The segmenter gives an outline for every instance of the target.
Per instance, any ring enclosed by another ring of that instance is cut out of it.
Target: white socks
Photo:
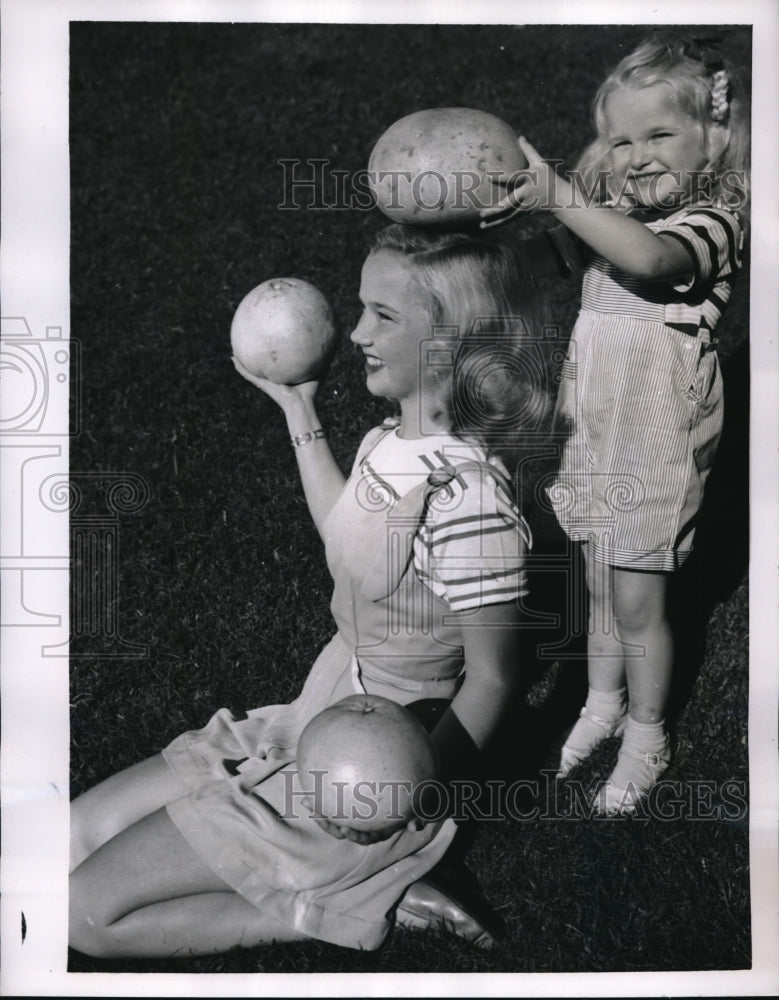
[[[561,776],[566,774],[577,764],[584,760],[603,740],[621,733],[625,723],[627,708],[627,689],[623,687],[614,691],[598,691],[590,688],[586,703],[562,750],[559,772]]]
[[[616,766],[599,798],[599,809],[605,812],[633,812],[638,802],[645,797],[668,766],[670,759],[670,743],[663,720],[655,723],[641,723],[628,716]]]
[[[627,699],[627,690],[624,686],[614,691],[599,691],[589,687],[585,708],[592,711],[595,715],[609,719],[614,719],[624,715]]]
[[[609,813],[634,812],[638,802],[645,797],[668,766],[670,759],[670,743],[663,720],[651,723],[641,723],[629,716],[627,710],[627,691],[625,687],[613,691],[598,691],[590,688],[586,703],[562,750],[559,771],[561,777],[589,756],[602,741],[610,737],[622,735],[622,741],[616,766],[598,797],[598,811]]]

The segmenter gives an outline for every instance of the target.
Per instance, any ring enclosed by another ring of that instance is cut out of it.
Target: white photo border
[[[455,6],[431,0],[396,0],[392,3],[236,0],[4,0],[2,7],[2,247],[0,263],[4,316],[25,317],[33,331],[59,330],[64,342],[69,338],[68,28],[73,20],[140,21],[427,23],[752,24],[754,29],[754,201],[757,206],[752,231],[751,598],[750,682],[751,866],[753,969],[742,971],[672,973],[496,974],[463,977],[445,974],[243,975],[72,974],[67,972],[68,696],[67,658],[42,657],[38,629],[11,626],[1,629],[3,736],[2,992],[6,995],[77,996],[178,996],[331,995],[536,996],[772,995],[779,991],[779,870],[777,864],[777,806],[779,791],[776,712],[779,695],[777,616],[777,428],[779,301],[778,297],[779,143],[775,112],[779,42],[779,7],[771,0],[677,0],[673,3],[613,2],[464,2]],[[30,557],[19,549],[13,517],[35,518],[20,483],[22,466],[41,449],[65,477],[68,473],[67,398],[63,397],[60,434],[44,435],[33,444],[11,438],[2,451],[2,565],[10,578],[17,560]],[[26,575],[25,594],[3,589],[4,610],[14,601],[51,609],[60,626],[46,628],[46,643],[68,641],[68,528],[43,518],[38,535],[43,559]],[[10,413],[18,401],[6,398],[1,405]],[[27,937],[21,935],[20,913],[25,912]]]

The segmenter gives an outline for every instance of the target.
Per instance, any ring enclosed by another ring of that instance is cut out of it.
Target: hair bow
[[[682,50],[685,56],[702,62],[710,74],[725,68],[720,49],[722,42],[722,36],[709,36],[707,37],[691,37],[683,43]]]

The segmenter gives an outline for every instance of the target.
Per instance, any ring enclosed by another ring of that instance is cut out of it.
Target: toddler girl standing
[[[546,209],[563,225],[547,233],[548,263],[554,259],[571,269],[578,257],[584,267],[582,302],[563,372],[557,413],[571,432],[563,446],[559,470],[548,496],[568,537],[584,543],[590,608],[588,636],[588,698],[562,751],[560,772],[563,776],[607,737],[623,734],[618,761],[597,802],[603,812],[633,811],[668,766],[671,751],[664,721],[674,654],[665,601],[668,579],[690,553],[705,481],[712,465],[722,425],[723,404],[715,332],[740,266],[747,199],[748,114],[732,70],[707,44],[678,38],[651,38],[622,60],[599,88],[593,105],[597,137],[585,152],[571,181],[561,179],[524,138],[519,140],[529,164],[499,206],[482,212],[491,226],[520,210]]]

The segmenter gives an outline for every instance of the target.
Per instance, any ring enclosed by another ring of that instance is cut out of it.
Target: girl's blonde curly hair
[[[713,203],[736,210],[746,218],[749,204],[749,105],[745,90],[734,67],[719,55],[716,43],[677,35],[655,35],[643,41],[637,49],[623,59],[602,83],[595,96],[592,107],[597,137],[581,154],[576,169],[585,189],[602,202],[619,195],[609,186],[608,167],[609,148],[605,138],[605,107],[608,97],[617,89],[637,89],[665,83],[674,89],[680,110],[702,124],[709,159],[703,172],[709,176],[705,194]]]

